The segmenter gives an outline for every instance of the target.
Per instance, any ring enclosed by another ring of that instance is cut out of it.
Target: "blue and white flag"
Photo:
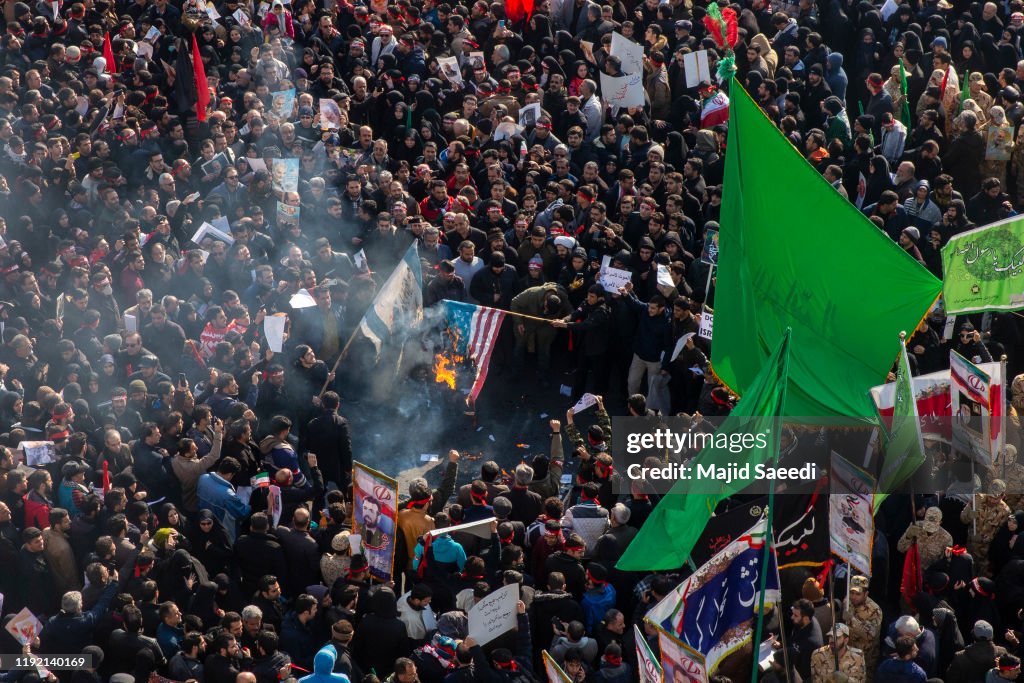
[[[751,639],[759,598],[762,563],[769,529],[766,516],[714,556],[647,613],[646,618],[704,656],[708,673],[713,673],[720,661]],[[765,608],[770,607],[781,599],[776,558],[772,548],[769,558],[765,588]]]
[[[486,379],[490,359],[506,312],[499,309],[448,300],[444,300],[446,315],[446,331],[452,352],[459,363],[467,361],[471,362],[474,374],[473,382],[468,394],[468,404],[474,403],[481,390]]]
[[[366,312],[357,329],[357,333],[369,340],[376,350],[376,361],[380,360],[383,346],[389,339],[411,329],[423,319],[422,272],[415,241],[408,249],[387,280],[377,293],[372,303]]]

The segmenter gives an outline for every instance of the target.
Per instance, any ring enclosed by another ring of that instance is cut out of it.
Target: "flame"
[[[442,354],[436,354],[433,368],[435,383],[446,384],[451,390],[455,390],[456,384],[455,361]]]

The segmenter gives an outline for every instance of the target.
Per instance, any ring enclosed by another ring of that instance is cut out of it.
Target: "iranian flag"
[[[721,123],[726,123],[729,118],[729,97],[719,90],[714,96],[704,100],[701,116],[701,128],[706,129]]]

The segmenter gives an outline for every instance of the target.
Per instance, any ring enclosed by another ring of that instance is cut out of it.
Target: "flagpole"
[[[1003,405],[1000,420],[1001,425],[1000,429],[1005,447],[1006,437],[1006,417],[1008,412],[1007,399],[1007,393],[1005,390],[1005,381],[1007,377],[1007,355],[1003,354],[1000,358],[1001,371],[1000,378],[1002,383],[1001,392]],[[1002,473],[1001,477],[1005,482],[1006,476],[1006,456],[1002,454]]]
[[[768,498],[768,513],[766,531],[764,542],[765,546],[761,562],[758,609],[755,636],[752,647],[754,661],[751,672],[751,683],[757,683],[759,667],[757,658],[763,634],[765,601],[766,597],[768,567],[774,539],[773,524],[774,512],[775,480],[771,479]],[[788,657],[783,639],[783,650],[787,675],[789,678],[789,668]],[[780,639],[785,628],[785,619],[780,617]],[[778,467],[779,451],[777,447],[774,456],[774,465]],[[781,419],[778,424],[781,429]]]
[[[834,592],[836,571],[829,572],[829,608],[832,613],[831,635],[833,643],[837,643],[837,616],[834,607],[835,601]],[[834,662],[834,671],[839,671],[839,655],[838,648],[834,647],[832,651]]]

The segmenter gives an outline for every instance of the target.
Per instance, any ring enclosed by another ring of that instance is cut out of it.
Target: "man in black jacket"
[[[597,394],[604,393],[608,375],[606,360],[608,348],[610,317],[603,286],[599,284],[593,284],[589,289],[584,303],[565,319],[554,321],[553,326],[557,328],[565,328],[575,332],[583,331],[582,348],[574,378],[572,400],[577,400],[586,391]]]
[[[338,413],[340,398],[336,392],[328,391],[321,398],[322,414],[310,421],[306,431],[307,442],[306,447],[310,453],[315,453],[325,482],[334,482],[341,491],[347,491],[351,485],[352,451],[350,430],[348,421]]]
[[[266,513],[254,513],[250,521],[250,533],[241,536],[236,542],[234,548],[236,560],[241,570],[243,595],[253,595],[264,576],[269,575],[286,578],[288,568],[284,550],[278,538],[269,532],[270,521]]]

